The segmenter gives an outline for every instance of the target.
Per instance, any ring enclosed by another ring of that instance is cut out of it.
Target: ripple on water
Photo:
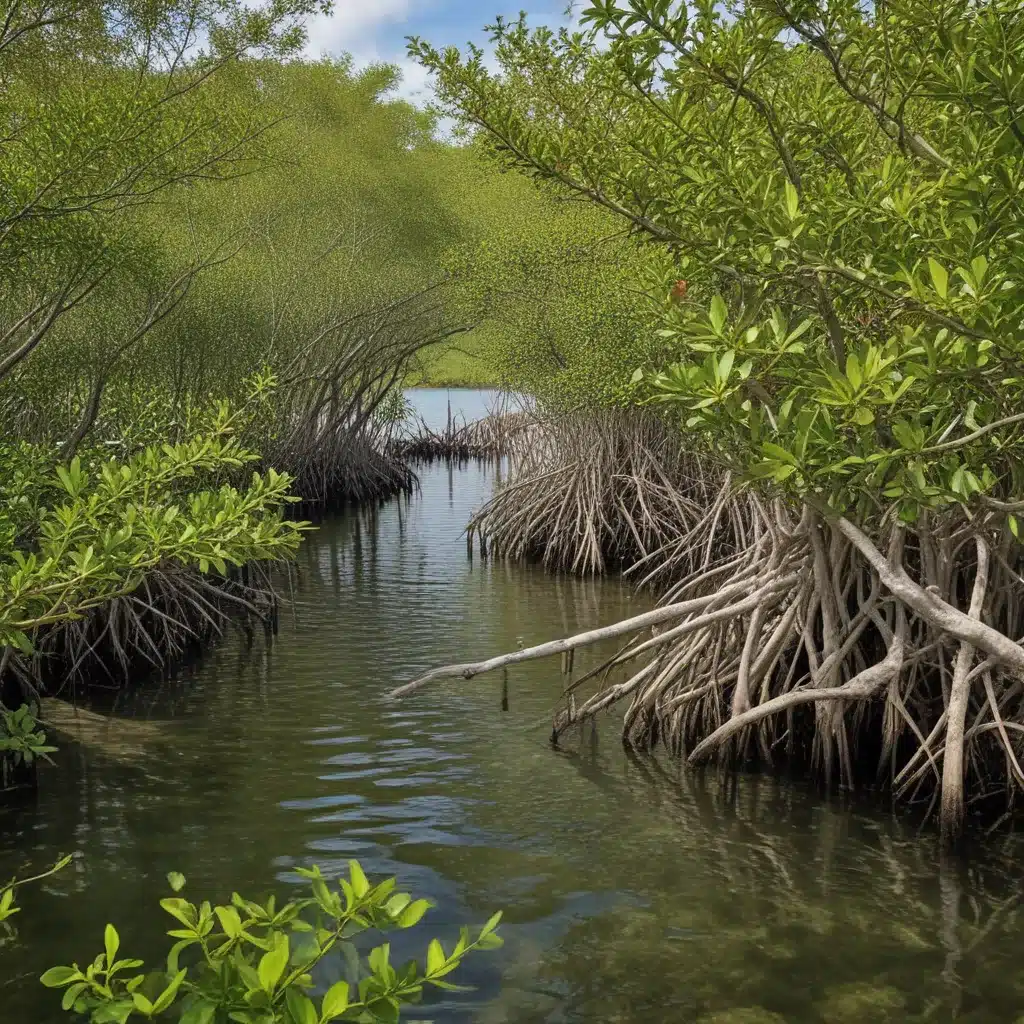
[[[460,927],[506,907],[505,949],[467,964],[463,977],[476,991],[432,1000],[422,1013],[441,1024],[648,1024],[754,1020],[840,1024],[957,1019],[976,1024],[1006,1024],[1024,1011],[1022,879],[1012,860],[976,856],[967,868],[939,860],[930,841],[874,811],[833,805],[797,786],[748,777],[731,785],[623,754],[614,717],[558,752],[546,744],[551,711],[564,685],[556,665],[533,662],[509,671],[509,712],[501,712],[501,675],[443,683],[400,705],[383,699],[387,688],[438,664],[510,650],[641,610],[626,589],[610,581],[572,580],[466,560],[463,524],[493,485],[492,471],[424,467],[418,497],[324,523],[300,554],[299,602],[271,651],[225,641],[183,682],[143,688],[121,699],[121,711],[175,721],[164,745],[144,767],[110,763],[88,750],[68,749],[44,776],[37,804],[0,815],[0,878],[73,850],[84,854],[74,869],[46,887],[25,892],[19,944],[0,947],[0,968],[9,978],[96,954],[100,921],[114,920],[126,946],[151,958],[162,950],[162,922],[153,912],[168,870],[183,871],[197,899],[304,886],[294,869],[317,862],[327,874],[345,871],[350,857],[438,904],[422,924],[394,938],[395,958],[420,954],[433,933],[451,945]],[[17,984],[4,989],[1,1020],[56,1024],[66,1019],[42,987]],[[577,671],[596,663],[598,652],[580,652]]]

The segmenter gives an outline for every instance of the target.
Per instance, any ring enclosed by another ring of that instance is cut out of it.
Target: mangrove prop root
[[[722,553],[708,538],[724,539],[736,511],[720,474],[709,472],[680,445],[678,434],[653,414],[611,409],[546,416],[537,411],[521,413],[514,431],[504,430],[510,475],[494,496],[471,520],[468,529],[492,555],[517,559],[537,559],[550,568],[578,574],[602,573],[611,565],[626,567],[643,583],[666,579],[679,565],[709,562]],[[708,507],[716,507],[724,529],[708,531],[702,524]]]
[[[232,624],[251,635],[255,627],[272,631],[276,622],[279,603],[273,579],[285,567],[251,562],[246,568],[225,578],[212,578],[195,571],[180,569],[155,570],[146,576],[137,590],[99,605],[81,618],[45,628],[35,638],[35,651],[29,656],[7,649],[0,674],[8,673],[25,688],[55,695],[84,683],[120,685],[149,671],[166,671],[179,662],[199,643],[219,636]]]
[[[674,547],[663,556],[676,559],[672,583],[658,608],[615,624],[482,661],[441,667],[391,692],[401,698],[440,678],[470,678],[492,670],[616,638],[630,638],[623,648],[586,677],[595,691],[588,697],[575,682],[555,718],[554,735],[625,700],[624,739],[641,750],[661,742],[696,765],[715,755],[731,763],[753,756],[770,760],[779,750],[849,787],[868,776],[889,786],[897,799],[938,815],[945,840],[953,843],[963,830],[968,809],[1010,810],[1024,774],[1024,650],[1014,638],[1024,635],[1024,558],[1004,541],[1005,528],[996,517],[967,519],[952,512],[908,526],[886,521],[873,539],[846,518],[827,519],[813,509],[788,510],[743,494],[714,500],[702,524],[687,523],[686,557]],[[615,669],[632,664],[626,679]]]
[[[940,824],[944,837],[951,840],[958,838],[963,828],[964,808],[963,769],[965,720],[968,710],[970,694],[968,676],[975,654],[974,647],[962,637],[957,654],[947,712],[946,748],[941,785]],[[986,593],[988,576],[988,546],[980,536],[976,541],[977,559],[969,619],[979,622]]]

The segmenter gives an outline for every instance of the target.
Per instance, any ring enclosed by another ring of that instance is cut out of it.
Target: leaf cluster
[[[12,711],[0,706],[0,760],[7,759],[15,766],[22,765],[31,765],[37,757],[49,760],[48,755],[58,749],[47,744],[45,734],[40,727],[37,717],[37,708],[29,704],[23,704]],[[0,900],[0,922],[4,909],[10,908],[10,902],[3,908],[4,895]]]
[[[279,905],[272,895],[264,904],[234,894],[227,905],[195,904],[177,895],[160,900],[162,909],[175,920],[167,935],[174,940],[163,967],[145,974],[142,960],[120,957],[120,937],[113,925],[106,925],[103,951],[88,966],[53,967],[42,976],[44,986],[63,989],[63,1009],[86,1016],[94,1024],[122,1024],[131,1019],[177,1020],[183,1024],[211,1024],[230,1021],[240,1024],[326,1024],[331,1021],[356,1021],[362,1024],[395,1024],[403,1006],[420,1001],[426,988],[454,989],[446,979],[470,952],[502,945],[496,931],[501,915],[496,913],[471,941],[466,928],[450,953],[435,939],[430,942],[423,966],[413,960],[399,967],[391,964],[389,943],[375,946],[361,964],[351,939],[363,932],[410,928],[418,924],[431,905],[397,890],[394,878],[371,885],[357,861],[349,861],[349,874],[332,887],[317,868],[299,871],[310,883],[311,896]],[[316,997],[312,973],[321,960],[339,952],[355,964],[357,976],[334,984]],[[183,889],[186,879],[174,872],[167,877],[176,894]]]
[[[18,542],[0,556],[0,643],[32,651],[31,633],[42,627],[80,617],[95,607],[136,588],[149,570],[178,567],[225,574],[229,565],[292,557],[308,524],[284,520],[281,510],[290,499],[290,478],[273,470],[253,472],[247,483],[237,475],[259,457],[241,445],[235,433],[240,420],[224,402],[213,411],[208,428],[178,443],[150,444],[125,459],[109,458],[99,451],[38,475],[40,456],[30,445],[17,450],[28,453],[30,470],[11,473],[0,521],[9,540]]]
[[[506,161],[567,194],[599,205],[659,246],[641,285],[661,303],[649,326],[671,351],[666,359],[642,366],[631,392],[634,401],[656,400],[711,455],[754,480],[767,481],[795,497],[872,518],[894,508],[907,521],[930,509],[1006,501],[1019,495],[1024,297],[1020,228],[1024,187],[1024,21],[1018,3],[892,2],[867,11],[854,0],[755,0],[738,3],[597,0],[583,11],[581,32],[531,30],[524,19],[494,26],[499,73],[491,72],[479,52],[440,51],[413,39],[410,52],[432,71],[446,110],[487,133]]]

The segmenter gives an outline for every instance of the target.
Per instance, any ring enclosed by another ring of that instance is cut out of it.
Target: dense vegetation
[[[8,133],[0,160],[0,418],[4,434],[0,479],[0,698],[9,709],[41,687],[98,674],[118,680],[140,665],[165,666],[192,643],[220,630],[229,612],[270,619],[276,607],[265,566],[292,556],[304,526],[285,514],[294,497],[319,504],[382,497],[412,485],[412,470],[388,451],[388,438],[401,407],[396,386],[431,369],[430,347],[473,325],[471,303],[454,293],[441,255],[536,202],[520,181],[492,176],[470,152],[434,141],[434,116],[390,98],[397,72],[383,65],[356,72],[347,60],[298,61],[305,18],[325,5],[308,0],[254,4],[180,0],[154,5],[127,1],[104,9],[80,0],[11,3],[0,37],[0,110]]]
[[[593,0],[576,31],[531,30],[525,18],[493,27],[499,73],[483,57],[412,41],[410,50],[434,75],[443,109],[471,132],[461,147],[435,140],[436,115],[391,99],[395,69],[296,59],[317,0],[15,1],[0,24],[0,568],[0,787],[50,752],[33,701],[73,680],[164,666],[237,613],[270,624],[277,610],[271,569],[293,556],[308,525],[287,514],[289,504],[379,499],[411,488],[414,474],[392,441],[404,383],[442,372],[492,381],[537,397],[541,415],[514,421],[515,476],[470,526],[498,552],[584,573],[621,565],[662,591],[658,608],[613,626],[480,663],[440,669],[400,690],[561,652],[617,635],[631,639],[603,668],[632,665],[626,681],[569,691],[553,735],[626,699],[625,739],[640,748],[663,742],[691,763],[790,760],[844,786],[876,781],[959,839],[971,810],[1010,817],[1024,779],[1024,557],[1020,550],[1024,264],[1019,238],[1024,188],[1024,16],[1018,3],[892,0],[865,9],[857,0]],[[355,929],[416,924],[427,905],[365,880],[356,864],[336,894],[313,872],[313,898],[295,903],[162,904],[182,926],[164,972],[137,975],[108,927],[104,953],[87,968],[54,968],[44,980],[66,990],[65,1007],[99,1022],[175,1014],[183,1021],[390,1021],[474,947],[493,945],[495,920],[449,955],[432,943],[425,967],[392,968],[387,945],[374,950],[358,990],[339,982],[314,1004],[309,970]],[[0,923],[15,913],[13,884],[0,891]],[[486,448],[499,427],[462,440]]]
[[[1012,799],[1020,783],[1022,674],[1019,527],[1022,312],[1020,217],[1024,20],[1018,3],[894,2],[866,10],[854,0],[734,3],[600,0],[582,12],[582,32],[531,30],[524,20],[494,28],[500,74],[490,73],[480,52],[438,51],[417,40],[411,49],[432,72],[449,111],[476,127],[501,159],[571,199],[590,201],[648,243],[637,287],[659,300],[646,326],[670,347],[668,357],[641,362],[632,379],[632,403],[656,403],[684,434],[688,450],[726,477],[720,500],[675,555],[678,583],[664,612],[673,625],[624,655],[655,654],[631,680],[569,711],[571,721],[628,696],[627,735],[641,745],[666,737],[695,763],[722,749],[731,757],[785,750],[852,785],[869,759],[897,795],[936,807],[948,837],[960,835],[968,800]]]

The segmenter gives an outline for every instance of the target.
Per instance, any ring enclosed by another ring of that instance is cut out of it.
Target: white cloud
[[[350,53],[357,70],[374,63],[386,63],[395,65],[401,70],[402,80],[394,95],[418,104],[429,103],[430,91],[427,72],[417,63],[412,61],[403,52],[383,52],[377,42],[381,32],[407,21],[417,0],[339,0],[330,16],[316,16],[307,23],[308,41],[305,50],[306,56],[314,59],[326,54],[337,56]]]
[[[421,66],[408,58],[403,48],[394,47],[395,29],[412,28],[409,23],[415,13],[422,13],[425,7],[434,7],[437,0],[336,0],[333,12],[330,16],[316,16],[307,23],[308,41],[304,52],[307,57],[315,59],[327,54],[334,56],[350,54],[357,70],[373,63],[389,63],[399,68],[402,78],[393,95],[420,106],[426,106],[433,98],[430,74]],[[535,25],[546,23],[555,30],[565,24],[574,28],[577,16],[576,11],[567,19],[562,15],[535,15],[529,19]],[[497,72],[499,68],[491,46],[484,44],[484,62],[489,71]],[[454,124],[449,118],[443,118],[438,126],[438,135],[450,137]],[[479,36],[485,18],[480,23],[466,26],[466,37]],[[388,39],[389,43],[382,46],[383,39]]]
[[[319,57],[325,52],[336,55],[345,52],[351,52],[373,45],[374,36],[381,27],[403,23],[412,11],[415,0],[340,0],[335,6],[333,13],[327,16],[319,15],[307,22],[308,38],[306,52],[309,57]]]
[[[427,103],[431,100],[431,90],[429,74],[420,64],[405,57],[387,61],[398,67],[401,73],[401,82],[393,95],[419,105]]]

